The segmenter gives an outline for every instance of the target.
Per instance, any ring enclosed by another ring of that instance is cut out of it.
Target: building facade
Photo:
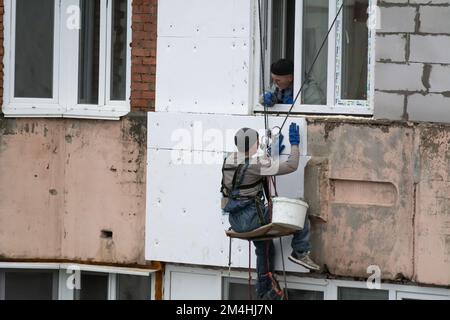
[[[1,0],[3,32],[2,112],[0,136],[0,299],[21,298],[26,289],[31,298],[75,299],[229,299],[249,297],[246,287],[248,244],[233,240],[231,271],[228,266],[227,216],[220,211],[220,158],[233,147],[226,135],[244,124],[263,130],[262,106],[258,103],[263,84],[268,89],[270,63],[284,56],[295,61],[294,93],[306,82],[290,120],[302,125],[302,160],[299,172],[280,181],[280,194],[307,199],[311,209],[313,257],[323,266],[322,272],[314,274],[287,264],[290,299],[450,299],[450,125],[450,54],[448,50],[450,1],[245,0],[96,0]],[[277,105],[270,110],[270,125],[278,125],[290,105]],[[313,61],[331,25],[331,30],[315,65]],[[281,252],[278,247],[277,269],[281,272]],[[193,139],[185,144],[181,139],[185,135]]]

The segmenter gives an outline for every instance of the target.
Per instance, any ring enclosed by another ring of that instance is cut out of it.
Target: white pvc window
[[[359,300],[370,299],[368,300],[385,299],[393,300],[400,299],[413,299],[450,300],[450,290],[448,289],[418,286],[412,285],[405,285],[386,283],[381,283],[379,288],[369,289],[366,281],[353,281],[312,278],[301,276],[296,276],[291,274],[286,277],[289,293],[289,299],[294,300],[338,300],[342,299]],[[168,265],[166,273],[176,270],[178,273],[187,272],[198,275],[208,272],[210,277],[215,274],[221,285],[221,299],[229,300],[240,299],[248,299],[248,272],[232,270],[229,273],[228,270],[208,270],[204,268],[183,267]],[[187,295],[191,294],[191,289],[194,294],[204,287],[200,285],[192,288],[188,287],[183,294]],[[253,297],[256,297],[255,287],[257,276],[255,272],[252,272],[252,291]],[[281,287],[283,289],[285,285],[283,276],[278,273],[277,278]],[[169,277],[166,276],[166,286],[172,285]],[[210,281],[205,286],[211,286],[217,281]],[[178,283],[181,278],[176,278]]]
[[[58,294],[58,290],[57,283],[58,279],[57,272],[53,270],[34,270],[12,269],[4,269],[0,271],[0,300],[57,300]]]
[[[130,111],[131,55],[131,0],[6,0],[4,17],[5,25],[5,89],[3,111],[5,116],[58,117],[117,119]]]
[[[343,0],[260,0],[262,5],[263,31],[263,45],[265,64],[264,70],[265,76],[265,91],[269,89],[271,80],[270,71],[270,65],[282,57],[294,61],[294,98],[305,80],[305,85],[293,111],[303,113],[359,114],[364,115],[369,115],[373,113],[373,100],[374,46],[375,32],[373,28],[376,0],[345,0],[345,4],[337,19],[335,24],[308,78],[306,76],[338,11],[342,4]],[[290,106],[286,105],[277,105],[269,111],[284,112],[288,110]],[[259,96],[261,89],[260,81],[256,81],[259,86],[257,90]],[[255,110],[259,111],[263,109],[259,105]]]
[[[396,295],[397,300],[450,300],[450,294],[448,295],[444,295],[425,293],[406,292],[398,291]]]
[[[75,287],[71,288],[67,286],[73,276],[72,272],[62,269],[59,276],[59,299],[62,300],[151,300],[151,297],[154,296],[154,286],[152,282],[152,277],[144,274],[132,274],[110,273],[106,273],[82,270],[79,284],[79,288]]]
[[[151,270],[126,268],[69,264],[47,263],[12,263],[0,262],[0,300],[151,300],[155,293],[152,272]]]

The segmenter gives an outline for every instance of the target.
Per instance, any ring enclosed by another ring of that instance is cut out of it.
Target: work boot
[[[259,299],[262,300],[284,300],[284,293],[281,288],[277,280],[274,275],[270,272],[269,272],[262,277],[262,281],[264,282],[264,291],[266,291],[259,295]],[[259,291],[263,291],[263,287],[260,287]]]
[[[289,257],[287,258],[291,261],[304,267],[308,269],[317,271],[321,268],[312,260],[310,256],[310,252],[307,252],[301,255],[293,251]]]

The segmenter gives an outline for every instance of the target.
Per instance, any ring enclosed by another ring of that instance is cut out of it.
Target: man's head
[[[272,79],[275,84],[279,89],[283,90],[292,87],[293,81],[294,66],[292,61],[285,59],[281,59],[271,65],[271,71]]]
[[[235,144],[237,147],[238,151],[243,153],[247,153],[250,155],[256,154],[258,146],[259,142],[259,135],[257,131],[253,129],[247,128],[241,128],[235,135]]]

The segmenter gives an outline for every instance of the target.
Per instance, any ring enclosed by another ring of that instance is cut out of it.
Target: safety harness
[[[221,191],[222,195],[230,201],[254,201],[259,221],[261,226],[269,223],[269,221],[265,221],[263,212],[264,208],[264,194],[267,199],[271,199],[266,191],[267,179],[263,177],[255,182],[250,184],[243,185],[242,183],[244,179],[246,173],[249,166],[249,161],[246,157],[244,164],[240,164],[236,167],[226,167],[226,159],[224,159],[222,170],[222,176],[224,177],[225,171],[230,171],[234,170],[231,189],[226,186],[224,182],[224,178],[222,178],[221,187]],[[261,192],[254,196],[241,196],[239,191],[252,189],[256,187],[261,184],[263,187]]]

